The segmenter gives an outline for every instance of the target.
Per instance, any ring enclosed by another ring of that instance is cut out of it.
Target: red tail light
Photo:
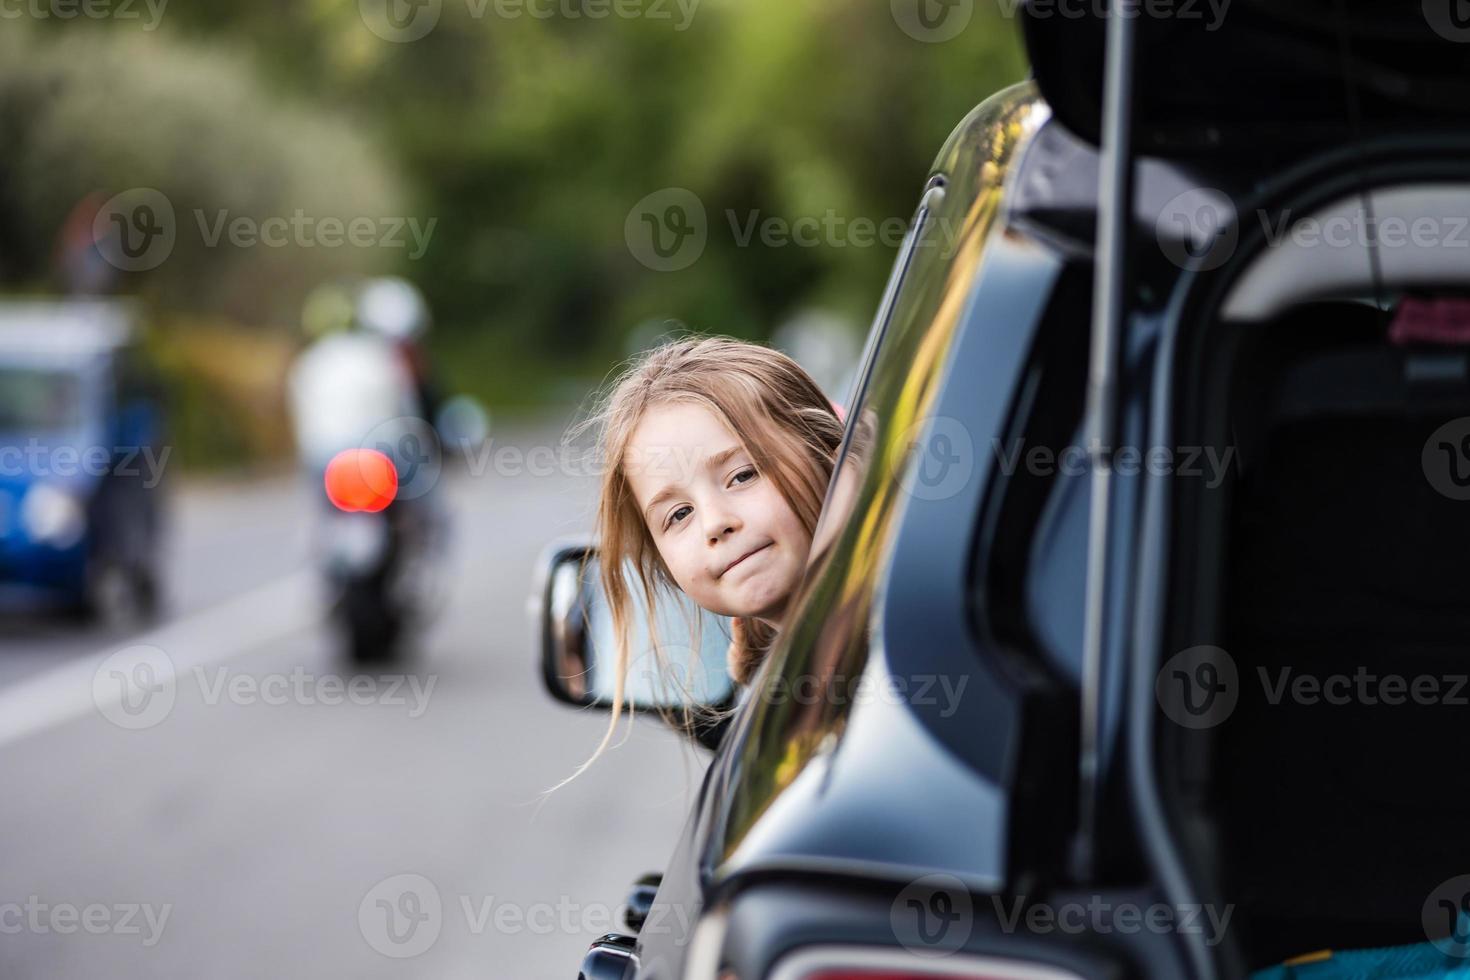
[[[399,484],[396,468],[392,460],[382,452],[368,449],[349,449],[338,453],[327,466],[324,479],[326,493],[333,504],[345,512],[377,512],[383,510],[395,499]]]

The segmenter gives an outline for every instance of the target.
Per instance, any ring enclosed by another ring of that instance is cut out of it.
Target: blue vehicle
[[[109,621],[149,616],[157,607],[161,484],[168,455],[161,441],[162,411],[135,340],[132,308],[114,301],[0,303],[0,607],[10,612],[65,611]]]

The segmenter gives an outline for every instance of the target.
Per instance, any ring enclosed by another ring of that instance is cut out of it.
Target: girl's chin
[[[776,618],[784,608],[790,589],[768,588],[760,588],[747,591],[732,601],[729,605],[739,611],[729,614],[742,617]]]

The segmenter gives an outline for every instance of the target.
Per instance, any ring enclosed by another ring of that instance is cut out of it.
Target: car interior
[[[1430,460],[1461,447],[1427,445],[1440,427],[1470,414],[1470,303],[1441,288],[1373,294],[1371,282],[1361,289],[1290,304],[1258,322],[1217,322],[1195,364],[1229,362],[1216,390],[1202,384],[1192,410],[1206,445],[1234,447],[1236,464],[1219,488],[1179,487],[1171,649],[1206,643],[1224,648],[1237,671],[1239,700],[1224,721],[1202,732],[1161,724],[1160,757],[1173,790],[1186,851],[1217,900],[1234,906],[1236,953],[1251,970],[1324,948],[1338,950],[1424,942],[1426,903],[1438,885],[1470,868],[1469,803],[1458,781],[1453,750],[1470,707],[1464,640],[1470,630],[1470,499],[1457,499],[1432,481]],[[1394,329],[1407,304],[1438,300],[1452,322],[1450,332],[1431,338]],[[1470,471],[1469,458],[1444,461]]]

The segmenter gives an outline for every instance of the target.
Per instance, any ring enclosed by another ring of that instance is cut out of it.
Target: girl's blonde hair
[[[603,470],[596,524],[601,584],[612,616],[616,646],[612,716],[608,731],[585,767],[600,755],[612,737],[623,706],[630,658],[632,584],[626,571],[629,565],[650,610],[659,591],[678,588],[657,550],[624,473],[624,458],[632,434],[649,407],[675,402],[691,402],[709,409],[740,440],[762,478],[771,480],[811,536],[814,531],[842,438],[843,426],[829,400],[808,374],[789,356],[765,346],[723,337],[691,337],[659,345],[633,361],[585,424],[599,426]],[[774,631],[753,617],[736,620],[729,655],[729,671],[737,683],[746,683],[774,639]],[[662,668],[666,665],[650,622],[655,659]]]

